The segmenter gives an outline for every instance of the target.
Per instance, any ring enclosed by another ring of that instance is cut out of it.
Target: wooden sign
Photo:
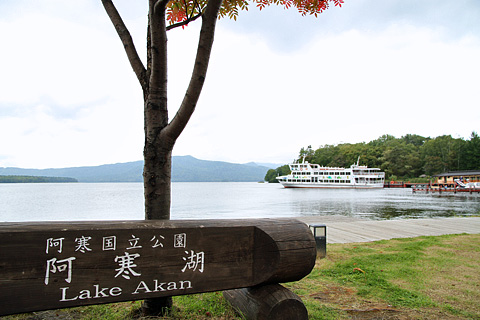
[[[315,263],[316,252],[315,241],[308,227],[300,221],[287,219],[254,219],[256,220],[152,221],[44,222],[40,223],[0,223],[0,315],[19,313],[84,305],[136,300],[156,297],[180,295],[247,287],[269,283],[296,281],[309,274]]]

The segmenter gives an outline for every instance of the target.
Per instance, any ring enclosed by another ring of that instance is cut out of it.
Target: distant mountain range
[[[210,161],[197,159],[191,156],[173,156],[172,163],[172,182],[252,182],[263,181],[268,169],[280,166],[275,164],[258,164],[254,163],[238,164],[219,161]],[[77,179],[80,182],[142,182],[143,161],[137,161],[133,162],[121,163],[96,166],[49,169],[26,169],[9,167],[5,168],[0,168],[0,175],[44,176],[45,177],[65,177]]]

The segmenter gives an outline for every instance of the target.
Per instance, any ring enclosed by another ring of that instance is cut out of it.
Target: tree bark
[[[149,20],[149,30],[151,66],[149,84],[149,91],[146,95],[145,108],[144,188],[145,192],[145,216],[147,220],[154,219],[170,219],[171,191],[171,171],[172,151],[175,143],[188,122],[196,107],[205,80],[212,48],[217,17],[222,0],[210,0],[202,17],[202,24],[196,58],[190,82],[183,100],[179,109],[172,121],[168,124],[167,97],[167,44],[165,14],[165,6],[168,1],[151,1]]]
[[[209,0],[202,15],[202,24],[195,63],[190,82],[183,100],[177,113],[170,123],[168,118],[167,97],[167,45],[166,6],[170,0],[149,0],[149,8],[147,34],[147,67],[145,68],[139,58],[133,42],[127,28],[111,0],[101,0],[121,40],[132,68],[137,76],[143,91],[144,101],[144,128],[145,134],[144,157],[144,172],[145,220],[170,219],[172,152],[176,140],[184,129],[194,111],[204,83],[213,44],[215,27],[222,0]],[[150,300],[145,303],[144,312],[151,314],[171,306],[171,299],[162,300]]]
[[[150,1],[149,20],[149,59],[151,59],[151,65],[149,70],[148,89],[144,94],[144,111],[145,121],[144,126],[145,134],[144,157],[144,172],[145,218],[149,220],[154,219],[169,219],[170,215],[171,154],[174,143],[163,131],[168,126],[167,92],[167,41],[165,16],[167,1]]]
[[[144,170],[143,174],[145,205],[145,220],[170,219],[171,191],[171,159],[174,142],[170,140],[163,130],[168,126],[167,92],[167,42],[165,13],[167,1],[157,1],[149,0],[149,10],[147,44],[147,72],[149,76],[149,82],[148,90],[144,91],[144,129],[145,133],[144,156]],[[145,299],[142,305],[142,315],[147,316],[165,316],[170,312],[173,304],[172,297]]]
[[[106,12],[115,28],[120,39],[123,45],[128,58],[132,68],[136,75],[138,80],[144,91],[146,90],[148,84],[147,83],[146,70],[138,54],[134,45],[133,40],[129,32],[116,8],[111,0],[101,0]]]

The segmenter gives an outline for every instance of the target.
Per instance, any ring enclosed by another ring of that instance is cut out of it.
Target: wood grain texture
[[[122,221],[10,223],[0,223],[0,315],[77,306],[224,290],[254,286],[269,283],[295,281],[309,274],[315,263],[315,240],[305,223],[290,219],[250,219],[246,220]]]
[[[308,313],[306,308],[301,299],[295,294],[286,288],[278,284],[271,284],[267,285],[261,285],[249,288],[236,289],[224,291],[223,294],[227,301],[240,313],[248,320],[308,320]]]

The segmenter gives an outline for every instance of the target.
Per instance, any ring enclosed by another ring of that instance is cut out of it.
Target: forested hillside
[[[473,132],[470,139],[454,138],[450,135],[446,135],[433,138],[410,134],[399,138],[389,135],[384,135],[373,141],[353,144],[325,145],[315,150],[310,147],[300,149],[299,160],[305,157],[306,161],[324,166],[347,167],[356,162],[360,155],[360,164],[383,169],[386,174],[386,178],[395,180],[419,177],[423,175],[429,176],[448,171],[471,170],[480,169],[480,138],[477,133]],[[269,170],[265,178],[266,181],[274,182],[276,175],[284,175],[289,173],[288,166],[283,166],[273,170]]]
[[[20,176],[16,175],[6,176],[0,175],[0,183],[68,183],[77,182],[79,181],[73,178],[63,177],[56,177],[34,176]]]
[[[174,156],[172,159],[172,181],[175,182],[243,182],[252,181],[256,182],[261,181],[269,168],[254,163],[240,164],[217,161],[200,160],[190,156]],[[143,161],[136,161],[134,162],[111,164],[96,166],[52,169],[38,169],[4,168],[0,167],[0,175],[8,176],[5,179],[14,175],[18,176],[69,177],[74,178],[80,182],[143,182]]]

